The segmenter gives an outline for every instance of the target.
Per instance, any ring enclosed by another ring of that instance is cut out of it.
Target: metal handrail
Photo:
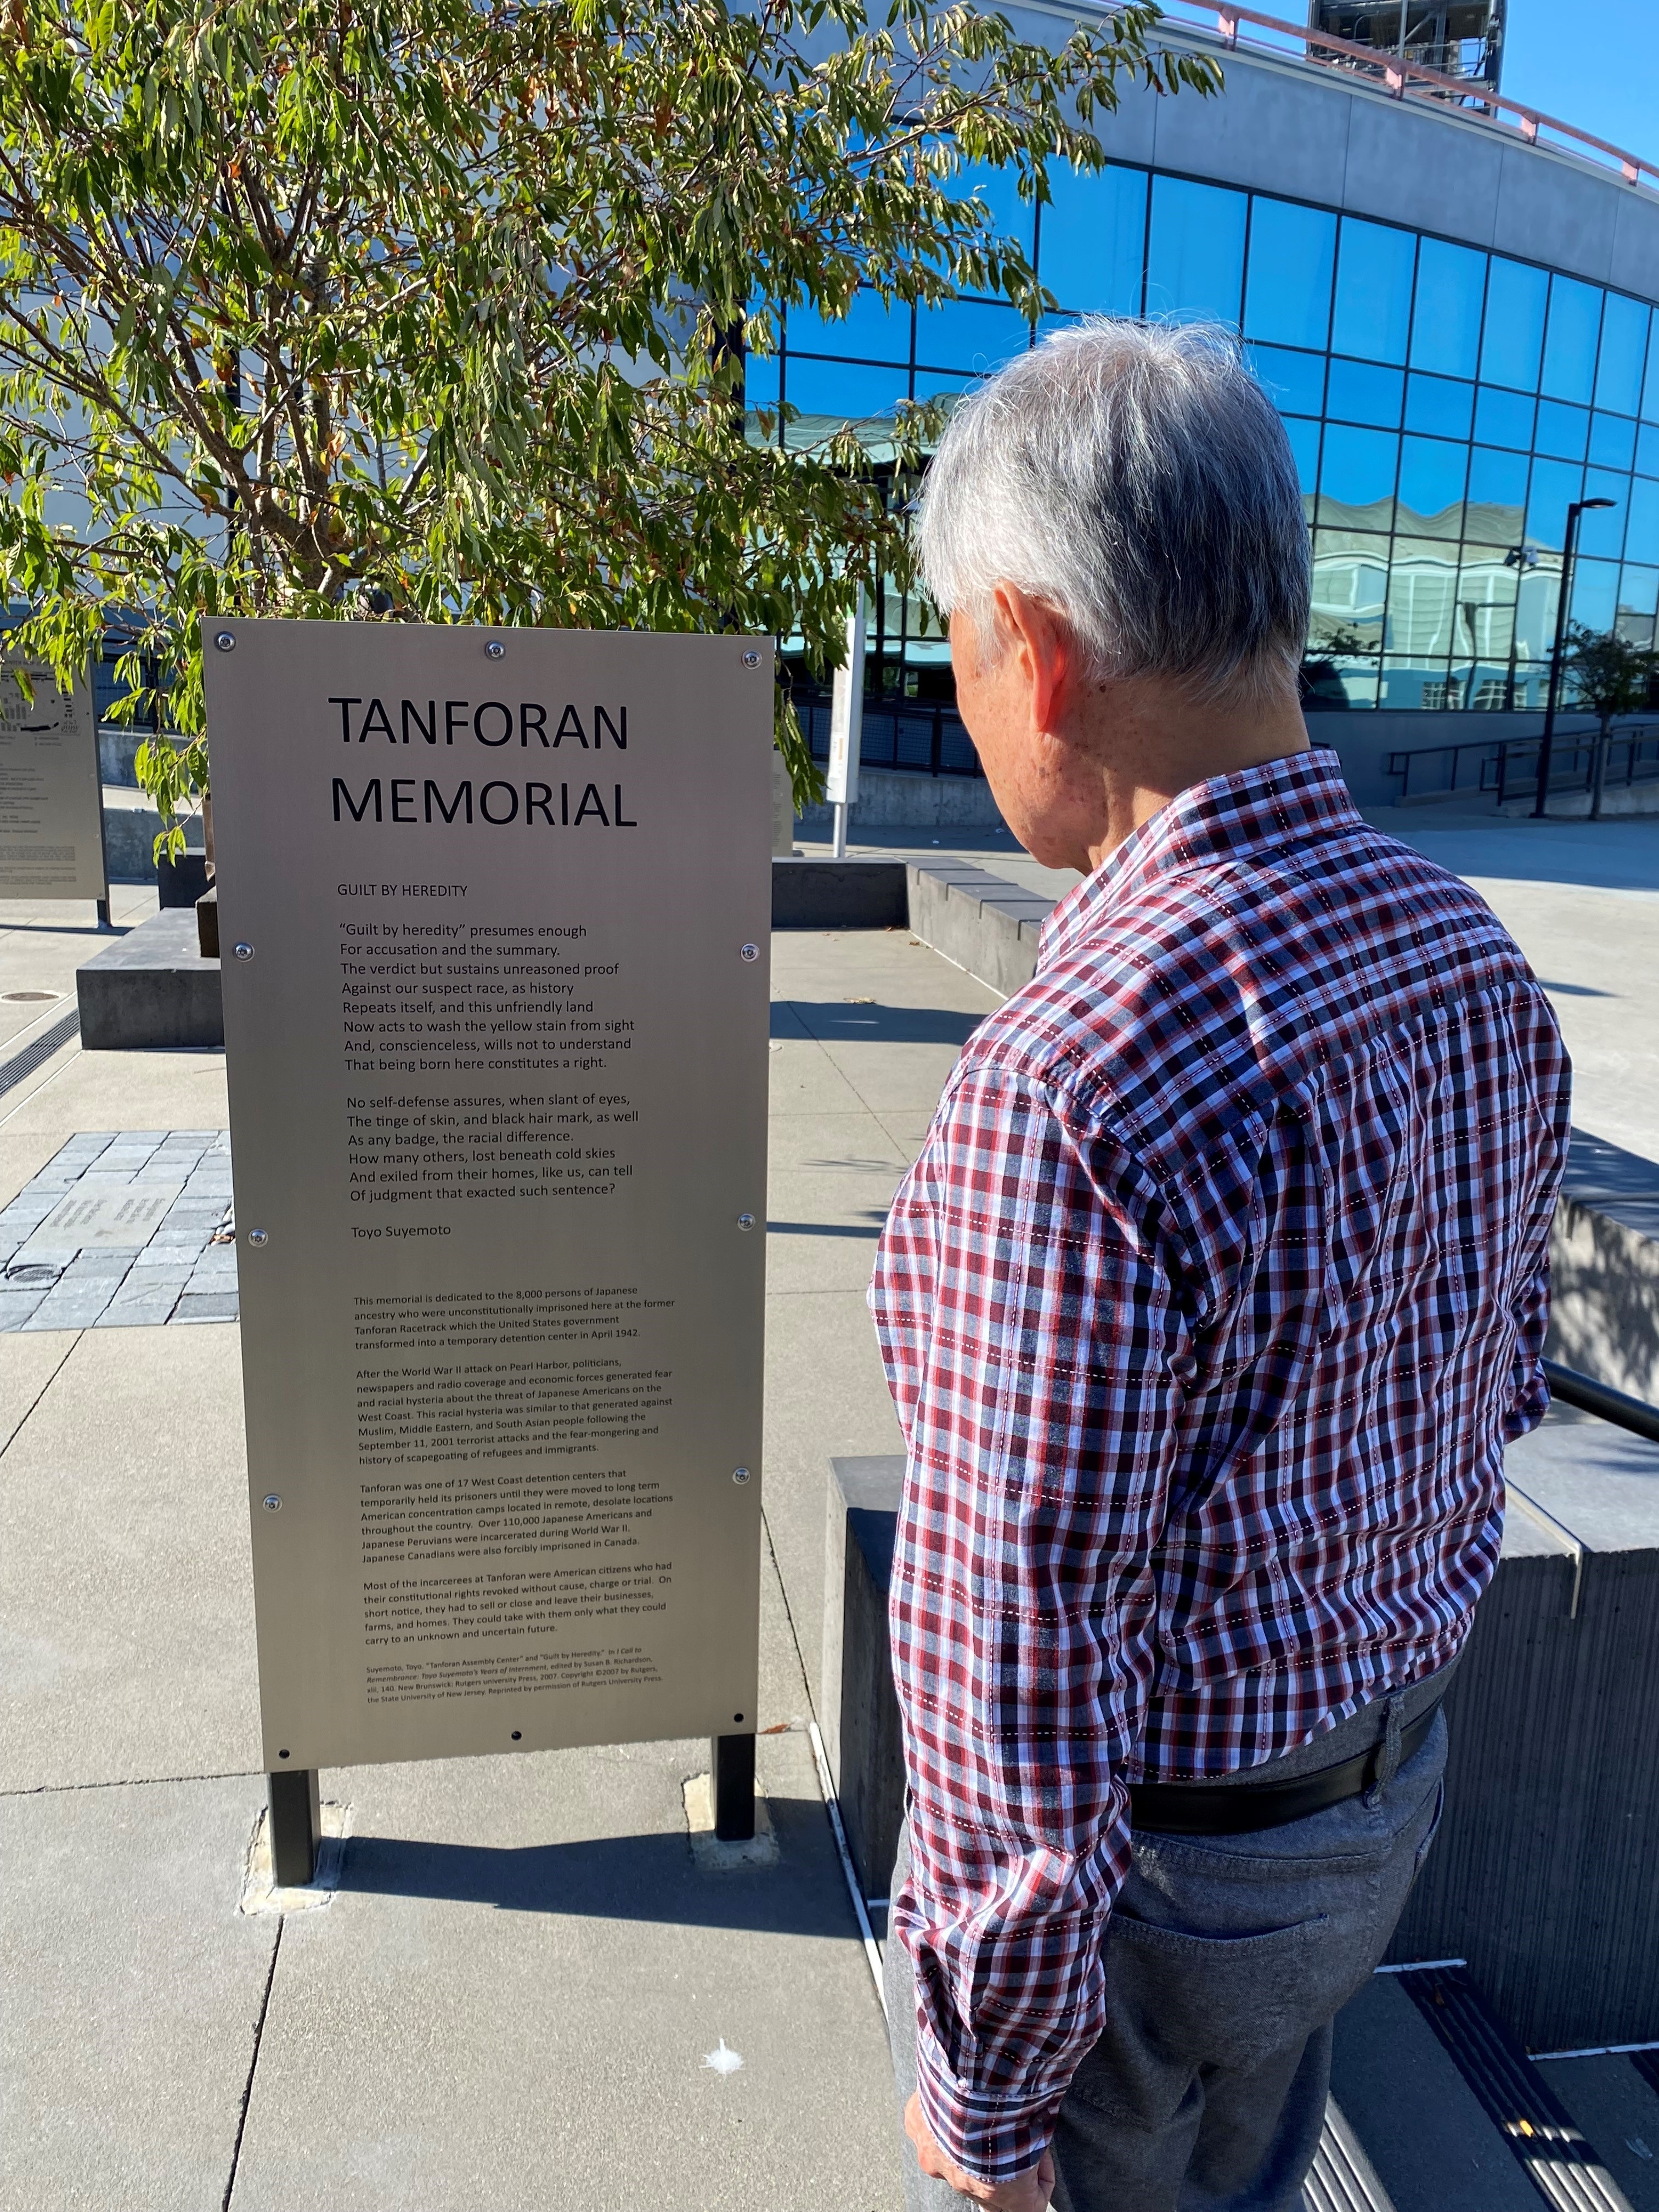
[[[1302,40],[1305,56],[1315,48],[1354,61],[1381,80],[1389,97],[1404,98],[1408,92],[1441,102],[1449,92],[1462,104],[1478,106],[1492,123],[1501,123],[1510,114],[1519,119],[1514,126],[1526,143],[1537,144],[1540,130],[1546,130],[1619,163],[1624,180],[1636,186],[1644,176],[1659,183],[1659,165],[1480,83],[1478,80],[1453,77],[1343,39],[1242,6],[1206,4],[1206,0],[1164,0],[1165,8],[1175,5],[1214,19],[1218,35],[1230,48],[1240,46],[1239,25],[1245,22]],[[1262,41],[1245,41],[1249,49],[1269,55],[1278,51]],[[1174,27],[1188,27],[1172,16],[1166,16]]]
[[[1659,1408],[1546,1358],[1541,1364],[1553,1397],[1604,1419],[1647,1440],[1659,1443]]]
[[[1535,780],[1540,736],[1480,739],[1394,750],[1386,755],[1385,774],[1401,778],[1400,798],[1452,795],[1461,789],[1495,794],[1501,804],[1522,793],[1522,787]],[[1613,729],[1606,740],[1608,763],[1604,784],[1629,786],[1659,776],[1659,725],[1645,720]],[[1602,742],[1596,730],[1565,733],[1555,739],[1551,770],[1551,791],[1589,789],[1593,782],[1596,750]],[[1413,775],[1420,768],[1426,775],[1431,761],[1449,763],[1444,779],[1425,788],[1420,781],[1413,794]],[[1626,753],[1622,774],[1611,769],[1611,762],[1620,746]],[[1472,756],[1478,773],[1466,779],[1465,763]]]

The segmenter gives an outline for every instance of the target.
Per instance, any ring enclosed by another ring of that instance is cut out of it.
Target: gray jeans
[[[1334,2016],[1380,1962],[1439,1822],[1448,1732],[1439,1715],[1423,1746],[1379,1789],[1279,1828],[1211,1838],[1136,1833],[1132,1863],[1105,1936],[1106,2029],[1074,2075],[1054,2135],[1058,2212],[1291,2212],[1317,2146],[1328,2092]],[[1254,1772],[1261,1779],[1332,1763],[1383,1738],[1391,1703],[1395,1731],[1426,1701],[1425,1684],[1358,1713],[1312,1746]],[[884,1977],[900,2115],[916,2086],[916,1996],[910,1960],[892,1939],[885,1945]],[[908,2138],[901,2147],[907,2212],[963,2212],[964,2199],[921,2174]],[[908,1829],[901,1837],[892,1895],[908,1873]]]

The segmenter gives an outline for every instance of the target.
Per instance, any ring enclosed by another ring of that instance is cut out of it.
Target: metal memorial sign
[[[752,1729],[757,1686],[770,891],[771,647],[748,638],[231,620],[205,627],[263,1725],[268,1771]]]
[[[16,680],[16,659],[0,660],[0,896],[100,901],[107,896],[96,723],[90,684],[78,682],[70,695],[63,694],[48,666],[23,662],[33,695],[27,698]]]

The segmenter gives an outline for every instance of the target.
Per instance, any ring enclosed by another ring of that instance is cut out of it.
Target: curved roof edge
[[[1222,64],[1226,89],[1212,100],[1184,91],[1170,98],[1138,86],[1125,90],[1115,114],[1097,118],[1095,129],[1112,158],[1305,201],[1501,252],[1659,302],[1659,191],[1565,146],[1526,139],[1516,127],[1431,98],[1402,98],[1374,82],[1295,53],[1239,44],[1166,15],[1153,34],[1160,44],[1212,55]],[[1032,38],[1110,13],[1081,0],[1002,0],[1015,21],[1024,15]]]

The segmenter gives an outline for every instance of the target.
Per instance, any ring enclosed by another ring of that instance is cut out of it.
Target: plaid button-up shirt
[[[1569,1066],[1548,1003],[1518,948],[1472,890],[1363,821],[1328,751],[1306,751],[1187,789],[1060,902],[1042,934],[1036,977],[973,1032],[949,1081],[919,1160],[899,1189],[879,1248],[870,1299],[909,1453],[891,1588],[890,1633],[910,1781],[912,1872],[892,1923],[917,1966],[921,2099],[936,2140],[971,2174],[1002,2179],[1036,2161],[1075,2067],[1103,2030],[1101,1942],[1129,1856],[1128,1783],[1211,1776],[1267,1761],[1455,1656],[1501,1547],[1504,1444],[1542,1417],[1548,1232],[1567,1139]]]

